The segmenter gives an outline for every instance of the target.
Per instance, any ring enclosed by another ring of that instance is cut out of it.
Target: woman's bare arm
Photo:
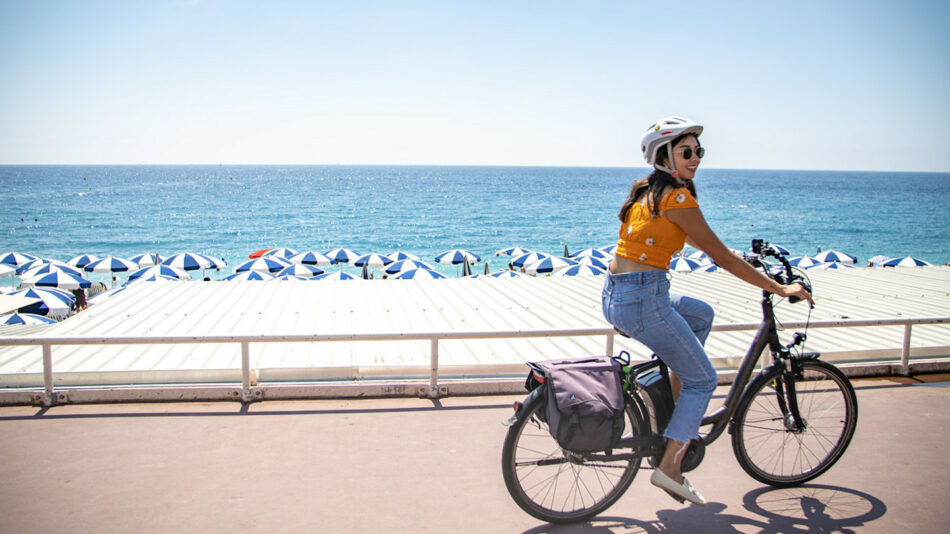
[[[687,235],[687,242],[692,246],[703,251],[708,255],[720,266],[742,280],[750,284],[783,297],[795,296],[813,302],[809,293],[799,283],[785,286],[778,283],[763,274],[742,259],[731,252],[712,230],[708,225],[699,207],[693,208],[668,210],[664,215],[672,222],[681,228]]]

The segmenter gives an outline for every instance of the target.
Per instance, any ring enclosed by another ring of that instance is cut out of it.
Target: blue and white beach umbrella
[[[584,264],[577,264],[561,271],[557,273],[557,276],[600,276],[605,275],[606,271],[603,269]]]
[[[65,296],[63,292],[40,288],[30,288],[11,292],[10,295],[17,295],[29,298],[39,299],[39,301],[20,308],[18,312],[59,317],[65,317],[72,308],[74,299],[71,295]]]
[[[786,256],[790,255],[790,251],[786,248],[780,245],[774,243],[770,243],[772,247],[776,249],[781,255]]]
[[[696,250],[684,256],[688,258],[698,262],[702,265],[704,264],[713,263],[713,261],[704,251]]]
[[[364,255],[353,261],[353,265],[359,267],[381,267],[393,263],[393,260],[386,256],[372,253]]]
[[[531,250],[520,247],[510,247],[512,248],[503,249],[498,251],[494,253],[495,256],[499,256],[504,255],[509,256],[516,257],[531,253]]]
[[[413,279],[417,280],[424,279],[443,279],[448,278],[444,275],[432,270],[422,268],[418,268],[402,272],[394,277],[396,279]]]
[[[292,264],[278,257],[261,257],[256,259],[247,261],[237,266],[233,270],[234,274],[248,271],[253,271],[267,273],[276,273],[280,272]],[[225,279],[231,279],[229,277]]]
[[[802,268],[807,268],[821,263],[808,256],[799,256],[797,257],[789,258],[788,261],[792,266],[796,266]]]
[[[444,264],[452,264],[456,265],[464,263],[475,263],[481,261],[481,258],[477,255],[469,251],[461,249],[453,249],[444,252],[435,257],[436,262]]]
[[[571,258],[577,261],[579,265],[588,265],[599,269],[606,270],[612,260],[609,256],[603,259],[591,256],[583,256]]]
[[[137,270],[129,275],[129,281],[133,281],[143,277],[162,276],[179,279],[184,281],[191,280],[191,276],[184,271],[165,265],[158,265]]]
[[[891,260],[892,257],[884,255],[878,255],[871,257],[868,261],[875,267],[879,266],[885,262]]]
[[[857,257],[835,250],[828,250],[812,256],[813,259],[821,263],[832,262],[836,262],[849,264],[853,264],[857,261]]]
[[[219,270],[223,269],[227,267],[227,263],[224,259],[220,258],[216,258],[211,256],[202,254],[202,256],[208,260],[211,264],[208,269],[213,268]]]
[[[519,256],[512,260],[511,265],[517,268],[526,267],[526,266],[537,262],[543,259],[550,257],[548,254],[540,252],[533,252]]]
[[[139,269],[139,265],[127,259],[111,256],[110,255],[88,264],[82,268],[87,272],[103,273],[130,272]]]
[[[285,259],[289,259],[294,256],[298,254],[298,251],[290,248],[282,247],[284,248],[278,248],[272,249],[264,253],[261,257],[279,257]]]
[[[286,267],[276,274],[279,277],[292,277],[308,279],[318,275],[325,274],[324,270],[314,266],[305,264],[293,264]]]
[[[88,264],[100,260],[101,258],[100,256],[85,254],[79,255],[72,258],[66,262],[69,265],[80,269],[84,268]]]
[[[351,274],[340,271],[335,272],[327,273],[313,277],[311,280],[356,280],[357,278]]]
[[[321,253],[313,251],[304,251],[306,252],[301,252],[289,258],[290,262],[292,263],[308,265],[330,265],[334,262],[328,257]]]
[[[414,254],[402,251],[395,251],[395,252],[385,255],[396,262],[406,260],[421,261],[420,257]]]
[[[32,260],[24,263],[20,265],[15,266],[7,264],[0,264],[1,265],[6,265],[14,267],[16,270],[17,274],[21,274],[33,269],[52,263],[52,260],[41,258],[36,258]],[[75,268],[66,264],[69,268],[75,269]]]
[[[744,258],[747,256],[746,252],[742,250],[733,248],[729,248],[728,250],[735,255]]]
[[[617,246],[616,243],[602,247],[598,249],[608,254],[613,255],[615,254],[615,250]]]
[[[698,261],[681,256],[677,256],[671,259],[669,267],[670,270],[676,272],[690,272],[702,266]]]
[[[184,279],[171,276],[153,273],[146,276],[141,276],[137,278],[128,280],[121,287],[127,286],[131,284],[135,284],[145,282],[167,281],[180,282]]]
[[[165,258],[156,253],[154,254],[148,253],[150,254],[140,254],[127,259],[135,263],[140,267],[149,267],[161,264],[161,263]]]
[[[11,313],[13,314],[0,315],[0,325],[26,325],[49,324],[53,324],[57,322],[50,318],[38,315],[26,313]]]
[[[37,259],[36,256],[14,252],[9,252],[0,254],[0,263],[18,267],[29,262]]]
[[[223,278],[226,281],[268,281],[277,279],[276,276],[267,272],[245,270]]]
[[[26,265],[23,267],[29,267],[25,270],[18,270],[20,279],[27,280],[55,272],[61,272],[73,275],[79,277],[83,277],[85,273],[79,270],[60,262],[54,263],[49,263],[48,260],[37,260]]]
[[[329,257],[334,264],[350,263],[358,259],[361,255],[351,250],[344,248],[335,248],[324,253],[325,256]]]
[[[609,259],[612,255],[599,249],[592,248],[588,248],[574,253],[570,255],[570,258],[577,260],[583,257],[591,257],[599,259]]]
[[[419,268],[433,270],[432,267],[424,262],[410,259],[397,261],[387,266],[384,270],[385,273],[390,274],[397,274],[404,271]]]
[[[277,276],[277,281],[308,281],[312,278],[307,277],[288,275]]]
[[[517,271],[509,270],[503,270],[505,271],[500,271],[487,275],[488,277],[497,278],[515,278],[524,277],[527,276]]]
[[[212,267],[213,263],[209,258],[201,254],[189,253],[180,253],[168,257],[160,264],[169,266],[186,271],[207,269]]]
[[[847,269],[851,269],[855,268],[852,265],[841,262],[825,262],[807,268],[810,270],[824,270]]]
[[[36,291],[44,291],[53,293],[70,302],[70,303],[74,303],[76,299],[75,295],[69,290],[62,289],[55,287],[45,287],[43,288],[37,288]]]
[[[525,269],[528,274],[539,274],[552,273],[578,264],[578,262],[570,258],[564,257],[549,256],[526,266]]]
[[[0,264],[0,278],[4,278],[16,275],[16,269],[12,266],[4,264]]]
[[[692,272],[715,272],[721,269],[717,264],[713,263],[708,263],[706,264],[702,264]]]
[[[923,260],[911,257],[899,257],[890,259],[882,263],[881,265],[887,267],[908,267],[931,266],[932,264]]]
[[[81,288],[87,288],[91,286],[91,282],[83,278],[64,272],[59,271],[53,272],[23,281],[23,286],[48,287],[55,287],[69,290]]]

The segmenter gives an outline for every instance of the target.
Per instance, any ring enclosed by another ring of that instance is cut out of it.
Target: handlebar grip
[[[794,284],[796,283],[800,285],[804,288],[811,294],[812,290],[811,286],[806,279],[801,276],[794,276],[788,281],[788,285]],[[787,300],[791,303],[796,303],[802,300],[801,298],[794,296],[790,296]]]

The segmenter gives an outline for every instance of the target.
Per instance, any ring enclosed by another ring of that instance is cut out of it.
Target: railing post
[[[614,356],[614,332],[607,333],[606,346],[606,356]]]
[[[901,371],[903,376],[908,376],[910,368],[909,366],[910,352],[910,342],[912,325],[908,323],[904,325],[904,332],[901,359]]]
[[[247,402],[251,401],[249,358],[249,341],[241,341],[242,389],[242,401]]]
[[[55,399],[53,387],[52,362],[51,352],[53,347],[48,343],[43,343],[42,346],[43,370],[44,378],[44,395],[43,402],[44,406],[51,406],[55,403]]]
[[[431,338],[430,343],[430,373],[429,396],[431,398],[438,398],[439,396],[438,378],[439,356],[439,338]]]

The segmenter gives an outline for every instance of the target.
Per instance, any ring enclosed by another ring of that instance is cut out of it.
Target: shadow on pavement
[[[412,406],[389,408],[378,407],[368,408],[348,408],[281,410],[268,409],[260,404],[234,403],[234,410],[204,410],[194,411],[176,410],[176,403],[153,403],[146,405],[152,408],[158,405],[166,406],[168,411],[159,412],[153,411],[129,412],[61,413],[50,413],[51,407],[44,407],[29,415],[0,416],[0,421],[16,421],[74,419],[141,418],[198,417],[228,417],[298,415],[366,414],[460,411],[494,409],[511,410],[511,404],[507,402],[496,404],[481,404],[445,406],[437,399],[429,399],[431,406]],[[96,407],[101,410],[104,405],[67,405],[71,407]]]
[[[854,528],[863,526],[885,515],[887,508],[883,502],[875,497],[857,490],[825,485],[805,485],[793,488],[760,488],[745,494],[742,505],[750,514],[746,516],[723,513],[726,509],[725,504],[713,502],[704,507],[694,506],[674,510],[666,509],[657,511],[655,520],[645,520],[613,516],[602,516],[585,523],[562,525],[545,524],[528,530],[523,534],[618,533],[631,534],[640,533],[651,534],[685,532],[700,532],[707,534],[750,532],[785,534],[828,534],[835,533],[850,534],[855,532]]]

